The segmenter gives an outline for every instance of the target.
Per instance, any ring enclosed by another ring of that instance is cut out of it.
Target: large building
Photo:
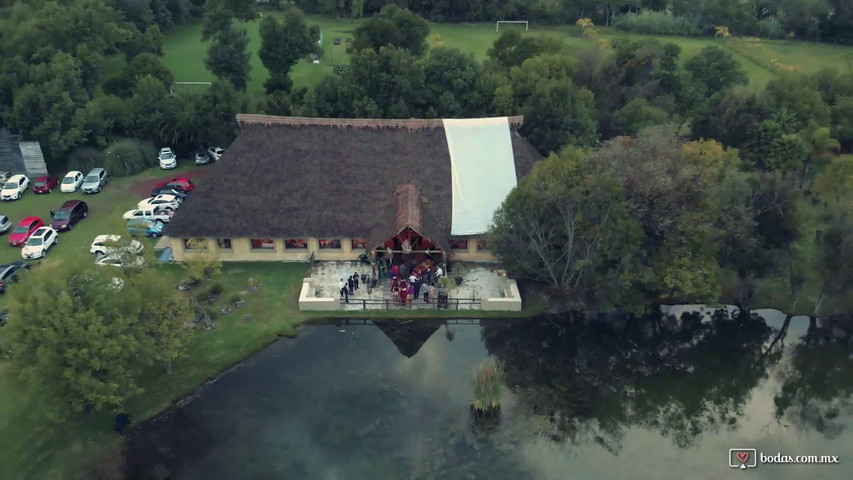
[[[396,255],[418,254],[472,261],[494,261],[485,236],[494,213],[516,182],[530,171],[539,154],[517,131],[523,117],[453,120],[331,119],[238,115],[241,133],[166,228],[176,261],[207,249],[217,252],[223,261],[261,261],[354,260],[364,253],[393,251]]]

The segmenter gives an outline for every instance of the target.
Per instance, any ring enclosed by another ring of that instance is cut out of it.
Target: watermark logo
[[[729,466],[732,468],[746,469],[747,468],[755,468],[757,465],[757,453],[755,448],[734,448],[729,450]]]

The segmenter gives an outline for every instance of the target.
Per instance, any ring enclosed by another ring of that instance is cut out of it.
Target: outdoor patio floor
[[[456,271],[464,271],[462,284],[448,292],[448,309],[457,309],[462,310],[479,309],[480,304],[471,302],[472,299],[503,297],[503,289],[506,279],[498,265],[486,264],[457,264]],[[349,304],[342,303],[341,310],[372,310],[393,308],[436,309],[435,299],[430,299],[430,304],[423,301],[423,289],[418,299],[412,301],[410,305],[406,307],[394,303],[394,296],[390,289],[390,280],[386,277],[378,280],[376,288],[369,289],[363,285],[349,297]],[[342,278],[345,280],[356,272],[360,275],[371,272],[371,266],[352,261],[329,261],[315,263],[310,272],[310,277],[313,281],[316,297],[340,298],[339,283]],[[459,299],[458,306],[455,299]],[[457,274],[452,272],[452,277]]]

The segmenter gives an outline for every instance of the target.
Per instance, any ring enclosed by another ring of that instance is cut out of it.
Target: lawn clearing
[[[679,45],[682,49],[681,60],[685,61],[709,45],[718,45],[730,50],[749,76],[751,89],[759,90],[779,74],[763,59],[778,58],[783,64],[797,66],[797,72],[811,73],[825,67],[836,67],[842,72],[853,72],[853,47],[847,47],[806,42],[761,40],[760,53],[751,53],[753,49],[744,49],[728,40],[705,37],[681,37],[632,34],[614,30],[599,28],[600,34],[604,39],[627,38],[643,39],[648,38]],[[292,69],[291,76],[294,86],[312,88],[326,75],[332,73],[334,64],[348,64],[347,40],[362,20],[336,19],[313,15],[308,15],[308,24],[318,24],[322,32],[323,55],[318,65],[307,59],[301,61]],[[168,31],[164,39],[164,62],[172,71],[177,82],[212,81],[216,78],[203,66],[209,42],[201,42],[201,21],[179,26]],[[430,33],[427,40],[430,47],[447,46],[472,54],[479,61],[486,59],[486,52],[502,32],[495,32],[494,23],[471,23],[449,24],[429,23]],[[257,21],[243,23],[249,34],[251,77],[247,90],[256,99],[264,94],[263,84],[268,74],[256,53],[260,44]],[[579,28],[572,26],[538,27],[532,24],[526,35],[558,38],[571,47],[591,46],[592,42],[583,36]],[[277,11],[265,11],[264,15],[282,15]],[[334,45],[336,37],[340,39],[340,45]]]

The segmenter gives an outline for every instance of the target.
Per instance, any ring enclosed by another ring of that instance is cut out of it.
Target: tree
[[[490,237],[495,253],[514,276],[544,281],[567,292],[580,293],[594,275],[595,270],[604,268],[619,248],[630,252],[631,245],[622,242],[631,235],[625,235],[620,224],[627,221],[627,210],[621,198],[621,189],[614,179],[595,171],[595,165],[580,150],[567,150],[559,155],[553,154],[535,165],[533,170],[509,195],[495,215]]]
[[[237,129],[236,117],[237,113],[248,110],[245,96],[235,90],[229,82],[216,81],[206,90],[202,92],[187,91],[169,98],[166,108],[165,118],[160,129],[162,137],[172,143],[184,141],[195,143],[202,142],[209,142],[217,144],[228,144],[236,137]]]
[[[422,55],[426,49],[426,38],[429,33],[429,27],[425,20],[407,9],[391,4],[383,7],[379,14],[372,17],[355,29],[353,33],[353,42],[349,48],[349,52],[357,52],[367,49],[371,49],[378,52],[380,48],[389,46],[407,50],[416,56]]]
[[[274,16],[267,16],[261,22],[259,29],[262,43],[257,55],[269,71],[272,78],[286,77],[293,66],[303,57],[316,50],[316,43],[318,39],[313,36],[301,11],[295,8],[291,8],[286,11],[283,25]],[[282,85],[282,82],[270,82],[271,86]],[[275,91],[277,88],[267,88],[267,92]],[[285,91],[290,91],[289,87]]]
[[[747,85],[748,77],[732,54],[716,46],[706,46],[697,55],[688,60],[685,66],[695,82],[704,87],[705,94],[709,96],[736,85]]]
[[[206,67],[218,77],[228,81],[238,90],[245,91],[249,78],[250,67],[249,60],[251,54],[247,49],[249,41],[246,29],[237,29],[230,25],[228,27],[218,32],[209,48],[205,63]]]
[[[498,66],[508,71],[512,67],[521,65],[525,60],[542,54],[551,53],[556,53],[562,49],[562,44],[546,39],[540,39],[535,37],[523,36],[518,30],[507,30],[496,40],[487,52],[487,56]]]
[[[168,282],[163,282],[161,277],[151,270],[146,270],[132,279],[133,287],[147,294],[151,298],[158,298],[153,302],[144,302],[139,313],[139,319],[143,326],[146,336],[153,342],[152,349],[152,359],[164,364],[168,375],[172,374],[172,361],[181,357],[185,352],[185,325],[192,323],[194,312],[191,304],[185,296],[176,290]]]
[[[408,51],[392,47],[381,47],[378,52],[368,49],[353,54],[350,59],[351,69],[342,76],[339,86],[333,89],[334,81],[322,84],[322,88],[318,87],[319,93],[315,95],[316,107],[320,110],[326,109],[347,116],[374,118],[404,118],[419,117],[423,115],[426,93],[423,65]],[[324,106],[324,97],[341,103],[336,106]]]
[[[824,232],[818,244],[818,251],[815,269],[821,279],[820,291],[812,314],[817,318],[825,301],[835,296],[845,294],[853,285],[853,219],[848,217],[852,206],[846,205],[833,204],[832,215],[828,229]]]
[[[435,116],[443,118],[449,118],[467,115],[476,115],[482,102],[478,84],[480,69],[472,54],[464,54],[458,50],[445,47],[439,47],[430,50],[429,55],[423,63],[425,76],[425,82],[428,94],[428,104],[433,106]]]
[[[138,317],[143,300],[138,290],[125,288],[117,294],[112,283],[113,273],[91,267],[85,269],[76,267],[64,272],[58,272],[53,269],[39,269],[31,274],[40,289],[17,289],[11,294],[13,308],[8,325],[12,359],[19,368],[21,377],[45,390],[53,410],[46,412],[51,418],[62,419],[70,414],[90,409],[98,410],[122,406],[126,400],[142,392],[136,381],[138,370],[149,363],[150,342]]]
[[[160,80],[150,75],[146,75],[137,79],[133,93],[128,102],[131,119],[131,124],[128,131],[138,138],[153,138],[161,132],[166,123],[169,103],[169,92]]]
[[[641,130],[647,127],[655,125],[659,125],[667,122],[669,117],[666,112],[658,108],[651,106],[648,101],[642,98],[637,98],[628,103],[627,105],[613,114],[612,123],[612,127],[615,133],[625,135],[634,135]]]
[[[236,20],[239,22],[248,21],[257,18],[256,4],[256,0],[206,0],[204,9],[205,13],[203,27],[202,40],[208,40],[231,28],[232,20]]]

